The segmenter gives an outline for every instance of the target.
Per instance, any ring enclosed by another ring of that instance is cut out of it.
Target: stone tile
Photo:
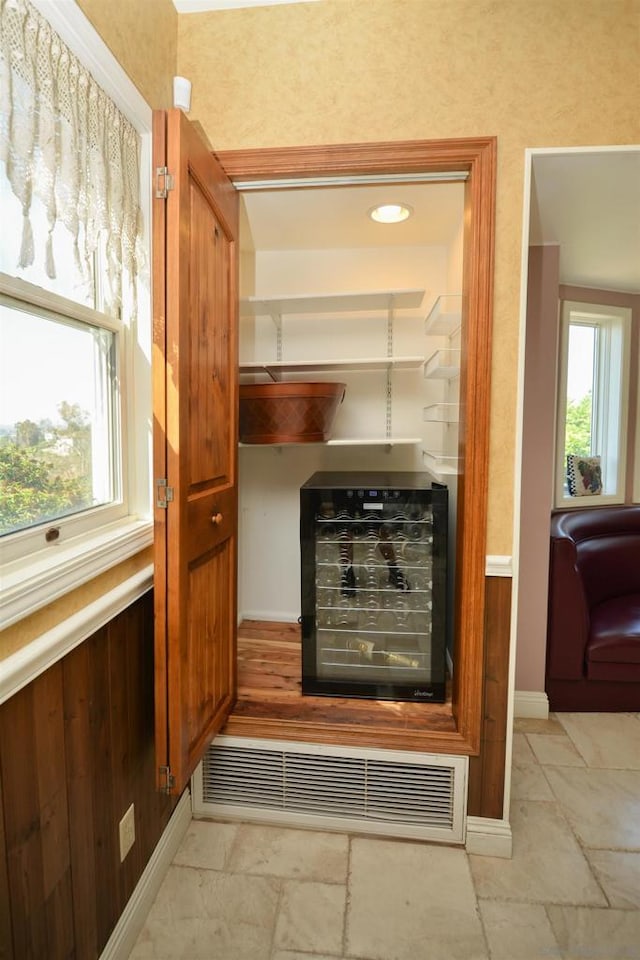
[[[606,901],[579,846],[557,804],[521,801],[511,804],[511,822],[513,834],[513,855],[511,860],[477,856],[469,856],[477,897],[508,900],[596,905],[606,905]]]
[[[545,771],[550,785],[566,816],[580,840],[589,848],[640,850],[640,818],[638,814],[638,799],[640,795],[640,771],[604,770],[564,767],[546,767]]]
[[[277,950],[272,956],[272,960],[341,960],[342,955],[334,956],[284,951]],[[359,960],[366,960],[366,958],[359,958]]]
[[[479,907],[492,960],[551,960],[562,956],[546,914],[544,905],[516,903],[495,900],[479,900]]]
[[[328,883],[345,883],[347,874],[349,845],[348,835],[242,824],[239,828],[228,863],[228,869],[234,872],[311,880]]]
[[[554,735],[564,735],[565,731],[562,725],[554,714],[550,714],[549,719],[546,720],[534,718],[515,718],[514,723],[514,731],[527,734],[533,733],[551,736]]]
[[[587,849],[585,853],[612,907],[627,909],[640,909],[640,853]]]
[[[275,925],[280,882],[272,878],[235,876],[206,870],[172,866],[166,875],[129,960],[213,960],[268,960]]]
[[[532,765],[537,763],[536,757],[531,749],[526,735],[522,733],[514,733],[513,738],[513,761],[521,765],[527,764]]]
[[[345,955],[374,960],[413,960],[430,957],[452,960],[488,960],[466,856],[462,850],[425,844],[357,838],[352,843]]]
[[[275,946],[281,949],[298,950],[315,953],[340,955],[342,950],[345,906],[346,902],[346,885],[327,884],[299,881],[284,881],[276,927]]]
[[[554,796],[541,767],[536,764],[522,764],[514,762],[512,766],[511,791],[511,800],[554,801]]]
[[[237,825],[207,821],[192,821],[174,858],[174,864],[205,869],[218,870],[224,869],[234,840],[238,829]]]
[[[565,960],[640,960],[640,912],[636,911],[591,909],[583,907],[573,908],[553,905],[546,909],[557,940],[561,947]]]
[[[589,767],[598,768],[640,770],[640,715],[628,713],[565,713],[558,715],[561,722]]]
[[[527,738],[530,746],[538,762],[542,765],[573,766],[585,766],[584,760],[569,737],[565,735],[552,737],[538,734],[529,734]]]

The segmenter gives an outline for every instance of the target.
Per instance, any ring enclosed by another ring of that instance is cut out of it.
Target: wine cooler
[[[445,698],[445,665],[448,489],[421,472],[355,473],[321,472],[313,475],[301,488],[301,560],[302,694],[417,701],[442,702]]]

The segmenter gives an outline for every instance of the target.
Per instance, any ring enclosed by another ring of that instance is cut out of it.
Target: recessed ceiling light
[[[409,205],[390,203],[376,206],[369,211],[369,215],[374,221],[382,223],[396,223],[404,221],[410,217],[413,211]]]

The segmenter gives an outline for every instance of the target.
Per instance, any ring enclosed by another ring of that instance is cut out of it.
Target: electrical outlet
[[[134,804],[132,803],[122,818],[119,824],[120,857],[122,863],[135,842],[135,825]]]

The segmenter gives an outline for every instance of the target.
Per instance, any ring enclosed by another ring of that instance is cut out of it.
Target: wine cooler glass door
[[[399,699],[442,700],[444,691],[444,609],[438,609],[445,577],[443,547],[438,512],[428,491],[385,490],[365,491],[318,491],[313,503],[306,563],[303,550],[303,643],[307,648],[304,657],[303,692]],[[304,593],[313,609],[305,610]],[[311,583],[304,585],[305,572]]]

